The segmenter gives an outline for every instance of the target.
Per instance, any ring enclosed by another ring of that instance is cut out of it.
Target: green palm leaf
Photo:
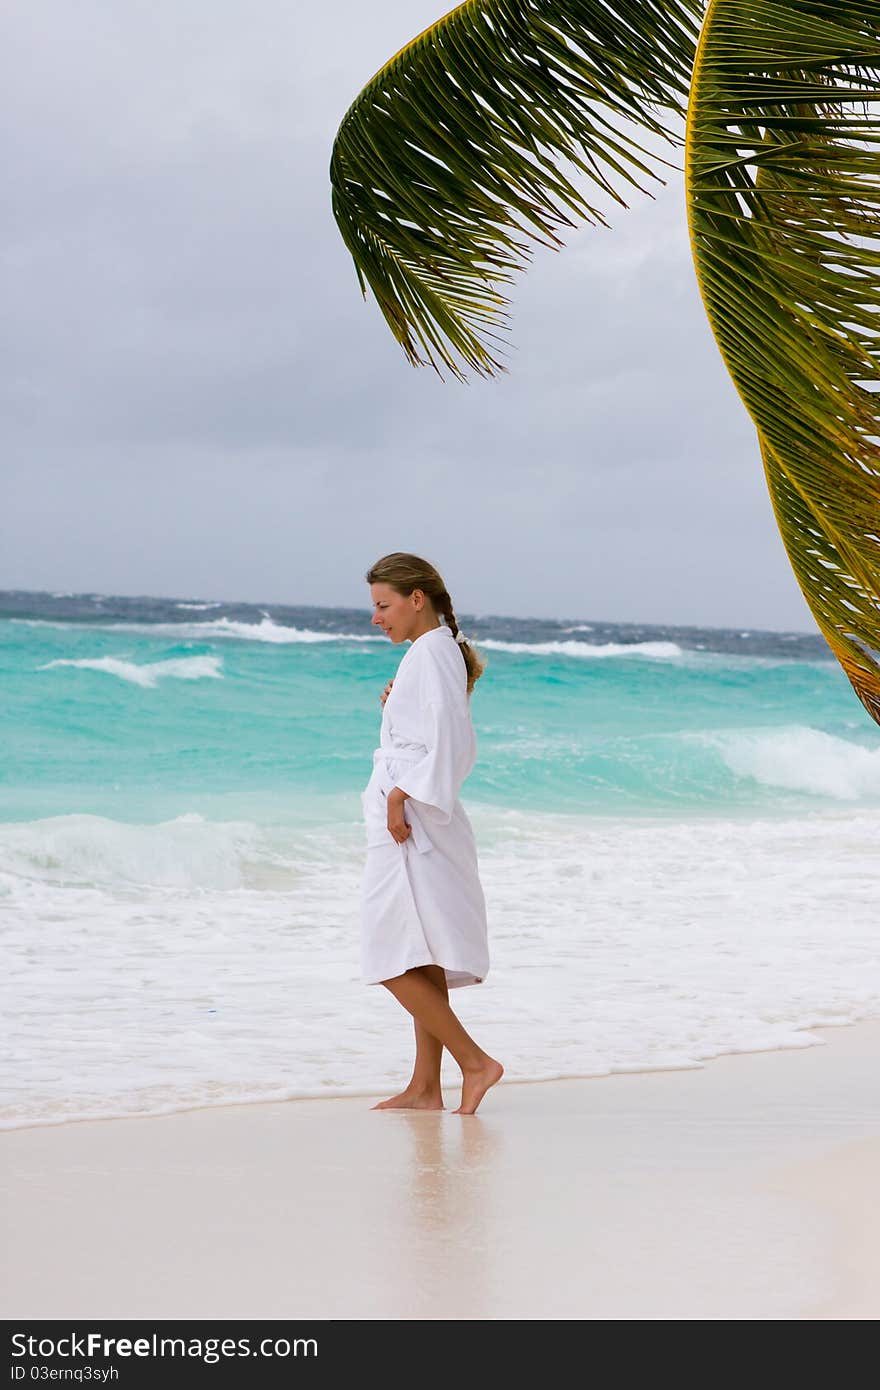
[[[581,220],[605,221],[589,195],[590,188],[625,205],[622,190],[656,181],[659,159],[640,144],[642,131],[675,143],[674,115],[683,116],[696,44],[701,0],[577,0],[467,0],[389,61],[361,92],[341,123],[331,158],[333,210],[364,290],[369,284],[391,328],[413,364],[429,363],[461,375],[463,366],[489,376],[502,365],[495,355],[506,323],[504,284],[527,263],[534,241],[559,245],[558,230]],[[559,167],[566,160],[581,187]]]
[[[880,85],[874,65],[880,62],[880,5],[865,3],[818,3],[814,0],[716,0],[708,9],[696,60],[689,109],[686,159],[688,208],[695,264],[707,314],[729,370],[758,431],[774,510],[793,569],[817,623],[871,716],[880,723],[880,461],[876,387],[880,355]]]
[[[369,286],[410,361],[463,375],[467,368],[488,376],[500,368],[508,281],[526,265],[536,240],[558,245],[560,231],[578,220],[603,221],[594,196],[615,198],[658,179],[657,136],[676,146],[678,122],[687,106],[686,173],[689,224],[698,281],[719,348],[755,425],[777,521],[798,582],[822,631],[870,715],[880,724],[880,436],[876,398],[880,314],[880,9],[874,0],[711,0],[700,31],[701,0],[468,0],[398,53],[364,88],[342,122],[330,162],[334,212],[364,291]]]

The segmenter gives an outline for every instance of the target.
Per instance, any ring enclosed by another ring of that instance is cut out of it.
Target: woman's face
[[[422,591],[417,589],[411,595],[403,596],[386,583],[373,583],[370,587],[371,598],[373,605],[372,624],[381,628],[395,644],[410,639],[413,629],[417,626],[420,616],[424,609],[425,599]]]

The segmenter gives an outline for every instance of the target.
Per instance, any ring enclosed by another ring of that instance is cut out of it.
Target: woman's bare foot
[[[488,1058],[486,1063],[479,1069],[464,1071],[463,1076],[461,1106],[451,1113],[462,1114],[474,1114],[487,1090],[499,1081],[504,1071],[502,1064],[494,1059]]]
[[[437,1088],[424,1089],[408,1086],[404,1091],[397,1095],[375,1105],[370,1109],[410,1109],[443,1110],[444,1106],[441,1089]]]

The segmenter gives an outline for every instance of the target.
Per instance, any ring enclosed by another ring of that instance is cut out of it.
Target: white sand
[[[876,1318],[880,1313],[880,1217],[875,1196],[880,1149],[880,1021],[823,1031],[824,1047],[718,1059],[702,1069],[496,1087],[474,1118],[451,1114],[459,1095],[449,1091],[445,1113],[373,1112],[370,1099],[321,1100],[223,1108],[160,1118],[62,1125],[1,1134],[4,1251],[0,1303],[6,1318],[630,1318]]]

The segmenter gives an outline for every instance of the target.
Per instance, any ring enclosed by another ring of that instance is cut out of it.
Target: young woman
[[[504,1068],[469,1036],[448,1004],[448,989],[483,982],[489,969],[486,911],[472,827],[458,794],[476,759],[476,740],[469,707],[470,695],[485,666],[458,628],[450,597],[436,568],[417,556],[396,552],[382,557],[366,574],[374,610],[372,620],[397,645],[410,644],[382,695],[383,715],[372,775],[362,797],[368,845],[361,894],[361,958],[364,983],[382,983],[414,1017],[416,1054],[412,1077],[404,1091],[372,1108],[443,1109],[440,1076],[444,1045],[462,1070],[462,1094],[458,1114],[474,1114],[486,1091],[500,1079]]]

